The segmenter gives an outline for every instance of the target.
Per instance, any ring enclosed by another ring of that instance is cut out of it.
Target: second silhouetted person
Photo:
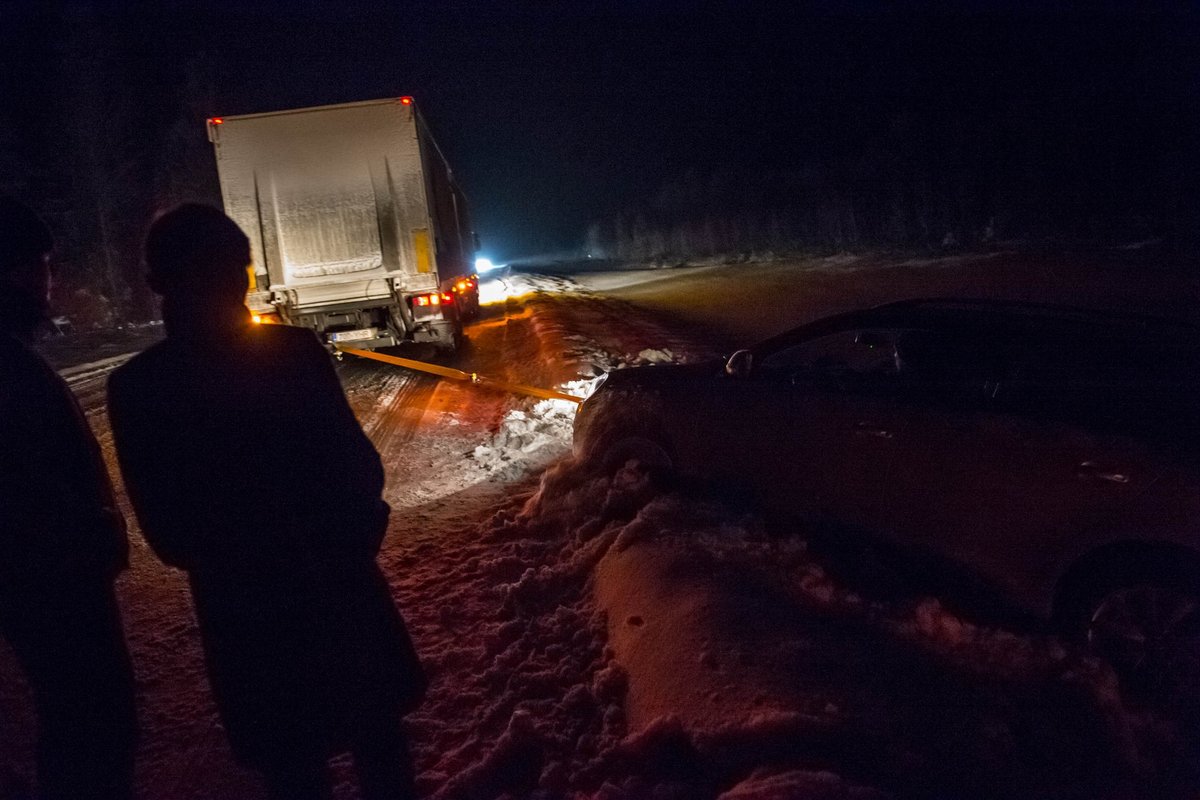
[[[390,511],[381,498],[384,476],[379,457],[352,414],[329,357],[312,332],[294,327],[253,325],[244,304],[250,258],[248,239],[226,215],[208,206],[184,205],[157,219],[146,240],[150,287],[162,295],[167,338],[113,373],[109,389],[110,414],[123,475],[146,540],[164,561],[188,572],[214,696],[238,760],[264,771],[272,796],[291,800],[329,796],[326,758],[346,749],[353,751],[365,798],[411,797],[413,773],[399,725],[423,682],[406,630],[375,561]]]

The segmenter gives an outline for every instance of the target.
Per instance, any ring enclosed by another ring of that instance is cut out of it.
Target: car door
[[[822,335],[762,355],[750,382],[763,384],[771,401],[768,425],[758,427],[758,452],[746,454],[745,469],[760,475],[758,498],[768,507],[790,515],[853,527],[871,527],[884,508],[882,499],[900,430],[892,395],[897,374],[892,331],[855,327]]]
[[[1157,474],[1152,456],[1132,438],[1097,431],[1076,423],[1061,396],[1062,369],[1044,363],[1037,378],[1022,385],[1015,377],[1012,359],[991,357],[1004,344],[994,338],[959,334],[956,342],[943,341],[936,359],[950,368],[935,378],[907,375],[911,391],[906,412],[908,439],[889,489],[887,532],[901,543],[961,566],[1020,607],[1033,607],[1043,598],[1058,541],[1094,524],[1149,485]]]
[[[698,476],[728,492],[767,507],[778,508],[779,498],[790,494],[781,487],[811,486],[811,476],[822,474],[827,468],[823,460],[835,449],[830,427],[821,423],[823,414],[818,396],[795,387],[785,374],[759,370],[748,376],[715,375],[705,380],[672,386],[663,406],[678,468],[685,474]],[[796,492],[796,502],[783,509],[807,515],[813,512],[808,491]]]

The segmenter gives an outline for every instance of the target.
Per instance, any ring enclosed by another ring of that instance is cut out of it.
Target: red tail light
[[[437,306],[453,303],[453,295],[443,292],[416,295],[412,296],[411,301],[413,306],[418,307],[426,307]]]

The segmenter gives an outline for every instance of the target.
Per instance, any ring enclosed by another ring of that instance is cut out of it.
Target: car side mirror
[[[743,349],[734,352],[727,361],[725,367],[725,372],[728,376],[739,379],[746,379],[751,373],[753,365],[753,353],[749,350]]]

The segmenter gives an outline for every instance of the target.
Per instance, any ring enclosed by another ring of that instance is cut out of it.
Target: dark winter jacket
[[[123,519],[117,509],[97,442],[68,386],[41,357],[15,335],[0,331],[0,595],[51,593],[60,594],[81,581],[111,581],[127,564],[128,552]]]
[[[330,359],[311,332],[287,326],[245,326],[240,333],[195,343],[169,336],[115,371],[109,381],[109,408],[122,471],[146,540],[161,559],[202,578],[275,575],[281,580],[299,580],[307,574],[372,563],[386,526],[388,508],[380,498],[385,478],[379,458],[347,404]]]
[[[214,692],[236,753],[245,762],[261,765],[295,747],[334,747],[364,704],[402,703],[421,680],[405,629],[374,560],[386,527],[389,509],[381,499],[384,477],[379,457],[352,414],[328,356],[311,332],[293,327],[244,325],[210,336],[172,335],[115,371],[109,383],[110,416],[125,482],[147,542],[163,560],[189,573]]]

